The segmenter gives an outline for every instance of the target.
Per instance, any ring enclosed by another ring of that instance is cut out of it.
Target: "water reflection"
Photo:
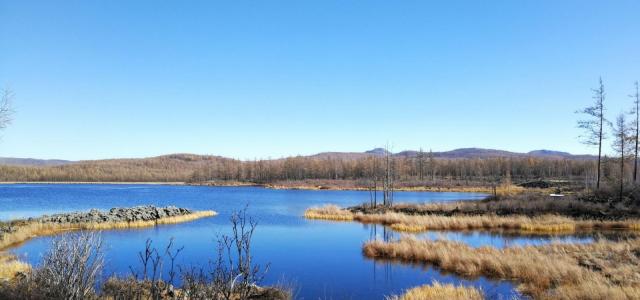
[[[498,248],[502,248],[520,246],[538,246],[553,243],[587,243],[596,242],[601,240],[612,241],[620,241],[639,238],[638,232],[630,231],[610,231],[588,232],[577,232],[573,234],[529,234],[516,231],[502,231],[498,232],[482,231],[428,231],[420,233],[409,233],[397,232],[386,226],[378,224],[368,223],[370,224],[361,224],[364,229],[369,232],[368,240],[378,240],[386,242],[399,239],[404,236],[410,236],[425,240],[449,240],[464,243],[470,246],[475,247],[490,246]]]

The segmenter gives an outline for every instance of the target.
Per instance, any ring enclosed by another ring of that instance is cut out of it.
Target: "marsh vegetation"
[[[640,295],[640,281],[637,276],[640,271],[640,243],[637,234],[640,229],[640,220],[635,203],[592,200],[608,193],[603,189],[595,196],[593,192],[579,193],[563,197],[551,197],[536,189],[513,194],[493,196],[481,201],[448,203],[383,205],[373,206],[369,203],[348,208],[341,208],[331,205],[309,208],[304,216],[311,219],[336,220],[350,220],[367,224],[381,224],[395,231],[409,234],[398,238],[373,239],[363,244],[362,251],[365,256],[378,261],[434,266],[443,272],[452,273],[464,278],[476,278],[481,277],[499,280],[509,280],[517,283],[519,292],[537,299],[637,299]],[[632,233],[626,237],[614,241],[603,239],[588,244],[557,243],[535,246],[509,246],[502,249],[490,246],[474,247],[463,242],[440,239],[429,239],[419,238],[412,234],[430,231],[486,231],[512,235],[551,234],[555,236],[589,232],[600,233]],[[443,286],[437,283],[407,290],[405,294],[395,297],[401,299],[429,299],[466,298],[483,298],[482,292],[462,286]]]
[[[95,231],[82,231],[64,234],[53,239],[50,246],[41,263],[33,268],[21,262],[23,268],[13,268],[13,274],[7,273],[7,279],[0,282],[0,299],[138,299],[142,300],[171,299],[290,299],[291,291],[283,287],[261,287],[260,285],[269,267],[254,263],[251,249],[253,235],[258,223],[246,214],[246,209],[232,214],[230,221],[232,234],[219,236],[215,256],[209,263],[210,268],[180,266],[175,262],[185,247],[176,247],[172,239],[164,249],[155,248],[151,240],[147,240],[144,249],[138,253],[139,265],[130,267],[131,275],[123,277],[113,276],[104,279],[105,255],[104,245],[99,233]],[[182,286],[174,287],[175,281],[181,277]],[[0,259],[10,259],[15,262],[19,261],[7,256]]]

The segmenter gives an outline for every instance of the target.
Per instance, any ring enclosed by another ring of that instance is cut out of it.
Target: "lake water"
[[[252,253],[259,264],[271,263],[264,284],[288,283],[296,286],[296,299],[384,299],[384,296],[401,293],[406,289],[435,281],[471,285],[482,288],[489,297],[509,299],[517,295],[510,282],[483,279],[464,280],[429,267],[375,261],[365,258],[361,251],[362,243],[373,238],[384,238],[386,230],[382,226],[366,225],[353,222],[338,222],[307,220],[301,216],[306,208],[331,203],[343,206],[357,205],[369,200],[369,192],[351,191],[335,191],[273,190],[255,187],[215,187],[148,185],[56,185],[23,184],[19,185],[0,185],[0,221],[61,212],[84,211],[94,208],[103,209],[150,204],[160,206],[172,205],[198,210],[216,210],[218,216],[187,223],[124,231],[112,230],[100,233],[107,248],[107,274],[129,275],[130,267],[137,267],[137,253],[144,249],[145,240],[151,239],[160,250],[173,237],[177,246],[185,246],[177,261],[180,266],[206,266],[207,262],[215,258],[216,236],[229,230],[229,215],[248,204],[248,214],[260,222],[254,237]],[[446,238],[467,243],[473,246],[492,245],[498,247],[515,245],[547,243],[554,240],[577,242],[587,242],[593,239],[588,236],[564,238],[508,236],[478,232],[465,233],[453,232],[430,232],[420,236],[427,238]],[[469,193],[413,192],[396,192],[396,202],[439,202],[482,199],[486,195]],[[52,237],[40,237],[11,250],[34,265],[38,264]],[[392,238],[399,236],[391,232]]]

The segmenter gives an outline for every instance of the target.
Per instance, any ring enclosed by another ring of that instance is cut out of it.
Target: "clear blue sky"
[[[422,147],[436,151],[465,147],[481,147],[520,151],[546,148],[581,153],[595,152],[579,143],[574,111],[591,103],[591,90],[601,75],[606,83],[610,118],[630,105],[634,80],[640,80],[640,1],[354,1],[12,1],[0,0],[0,86],[15,91],[15,122],[1,134],[0,156],[76,159],[149,156],[179,152],[214,154],[246,159],[274,157],[330,151],[362,151],[391,142],[395,151]]]

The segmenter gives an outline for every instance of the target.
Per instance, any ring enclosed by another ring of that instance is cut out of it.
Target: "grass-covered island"
[[[232,235],[222,237],[219,241],[217,259],[210,262],[211,269],[182,269],[174,263],[182,248],[174,246],[172,239],[167,248],[156,249],[151,240],[147,240],[146,247],[139,252],[140,268],[131,268],[133,274],[122,277],[118,276],[102,277],[105,264],[104,249],[99,230],[140,228],[185,222],[216,215],[215,211],[196,211],[175,207],[138,206],[130,208],[113,208],[108,211],[92,210],[88,212],[65,213],[0,223],[0,250],[6,252],[0,252],[0,299],[227,299],[290,299],[290,291],[283,287],[263,287],[259,285],[265,271],[251,262],[250,244],[256,223],[247,216],[244,211],[233,214],[231,218]],[[74,232],[54,237],[40,265],[32,266],[5,251],[10,248],[37,236],[52,235],[70,231]],[[182,280],[182,286],[174,287],[173,282],[179,276]]]
[[[481,201],[432,204],[360,205],[355,207],[343,208],[332,205],[310,208],[304,214],[306,218],[339,221],[351,221],[380,224],[402,234],[400,238],[389,240],[371,240],[363,244],[363,255],[373,259],[435,266],[445,272],[468,278],[484,277],[499,280],[509,280],[516,283],[520,292],[535,299],[640,299],[640,213],[636,204],[632,202],[614,202],[605,197],[591,193],[575,193],[562,197],[550,197],[548,191],[530,189],[520,193],[493,196]],[[585,232],[619,237],[613,240],[601,239],[589,244],[555,243],[539,246],[514,246],[501,249],[490,246],[475,248],[458,241],[420,239],[412,234],[426,231],[484,231],[514,235],[567,235]],[[401,299],[481,299],[483,292],[472,287],[434,284],[409,289],[404,295],[395,297]]]

